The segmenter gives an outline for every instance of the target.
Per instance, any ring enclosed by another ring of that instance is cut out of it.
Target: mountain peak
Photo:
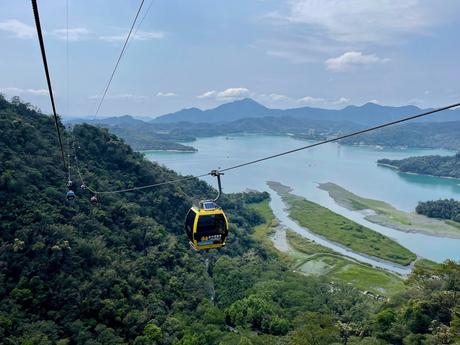
[[[251,98],[244,98],[242,99],[236,100],[226,103],[223,104],[215,108],[216,109],[223,107],[245,107],[260,108],[267,109],[265,106],[259,103]]]

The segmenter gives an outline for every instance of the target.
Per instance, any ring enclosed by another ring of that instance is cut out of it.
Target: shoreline
[[[291,221],[298,227],[312,236],[323,241],[329,245],[321,244],[332,250],[338,252],[334,247],[339,248],[346,253],[337,252],[341,255],[360,261],[364,265],[368,264],[375,268],[381,269],[404,276],[409,275],[412,271],[416,262],[421,258],[415,254],[416,258],[406,265],[404,265],[355,250],[343,244],[339,243],[313,231],[302,225],[295,219],[290,216],[288,206],[280,194],[287,190],[293,190],[289,187],[284,185],[278,186],[273,186],[273,181],[267,181],[267,183],[272,190],[278,194],[282,201],[284,206],[283,210],[286,214],[287,218]],[[322,243],[303,235],[294,229],[285,224],[284,225],[288,228],[311,240],[320,244]],[[363,259],[368,260],[366,261],[360,260],[360,256]],[[281,190],[277,188],[281,186]],[[296,197],[303,198],[298,196],[293,196]]]
[[[390,267],[384,267],[361,260],[359,256],[350,256],[338,251],[299,232],[279,218],[269,202],[262,206],[262,211],[266,206],[269,211],[263,211],[265,222],[263,232],[256,234],[256,240],[260,242],[270,250],[274,250],[277,258],[287,263],[292,272],[308,276],[312,275],[325,277],[333,282],[341,282],[345,284],[350,284],[355,288],[367,295],[366,291],[372,291],[375,298],[389,297],[403,290],[405,282],[412,270],[397,270]],[[254,204],[259,206],[265,202]]]
[[[194,153],[199,151],[197,150],[186,150],[168,149],[151,149],[147,150],[139,150],[137,151],[142,153],[157,152],[166,152],[183,153]]]
[[[372,216],[365,216],[365,219],[372,223],[373,223],[399,231],[406,233],[413,234],[422,234],[428,236],[440,238],[448,238],[457,240],[460,239],[460,234],[458,235],[440,234],[436,234],[432,233],[427,230],[419,229],[407,229],[399,228],[396,226],[392,226],[392,223],[381,222],[377,222],[379,221],[373,219]],[[353,211],[357,211],[355,210],[350,210]]]
[[[295,223],[306,231],[322,239],[323,240],[341,248],[352,253],[366,258],[401,270],[406,270],[410,272],[406,274],[402,274],[398,272],[389,270],[388,268],[379,267],[369,264],[372,267],[376,269],[381,269],[401,276],[410,274],[414,268],[415,264],[421,257],[417,256],[417,258],[409,264],[405,266],[397,263],[380,258],[364,253],[356,251],[342,244],[329,239],[321,235],[315,233],[309,229],[302,225],[296,220],[288,216]],[[359,260],[345,254],[336,253],[336,255],[339,255],[350,260],[356,260],[363,265],[367,265],[367,263],[359,261]],[[288,209],[284,209],[287,214]],[[333,250],[332,248],[329,249]]]
[[[454,226],[449,224],[442,220],[431,218],[412,212],[407,212],[399,210],[386,202],[378,200],[364,198],[359,196],[332,182],[318,183],[318,188],[328,193],[329,197],[338,205],[350,211],[357,212],[363,215],[365,220],[378,225],[406,233],[420,234],[440,238],[460,239],[460,231]],[[437,232],[428,228],[431,227],[440,227],[442,232]],[[409,224],[405,224],[396,220],[399,217],[409,222]],[[362,208],[353,207],[353,202],[362,206]],[[372,206],[372,203],[377,203],[377,205]],[[370,215],[368,211],[373,211]]]
[[[389,168],[395,170],[400,173],[411,175],[421,176],[425,176],[439,178],[455,180],[458,180],[460,183],[460,177],[441,176],[428,174],[424,174],[406,171],[401,171],[399,167],[392,165],[384,163],[381,163],[377,162],[377,165],[380,166]]]

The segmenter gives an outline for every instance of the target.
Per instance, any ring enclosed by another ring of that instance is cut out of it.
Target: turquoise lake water
[[[433,154],[450,155],[455,152],[443,150],[409,149],[404,150],[396,149],[368,147],[356,147],[332,143],[227,172],[223,177],[223,192],[237,192],[249,189],[264,190],[270,192],[275,215],[285,223],[289,222],[283,204],[277,195],[267,187],[266,181],[278,181],[293,188],[293,192],[386,235],[394,239],[420,256],[440,262],[446,259],[460,260],[460,240],[403,232],[373,224],[365,220],[362,213],[348,210],[336,204],[326,193],[316,187],[319,182],[333,182],[360,196],[385,201],[402,210],[413,211],[418,201],[446,198],[460,199],[460,180],[398,173],[394,170],[376,165],[376,161],[381,158],[398,159],[416,155],[429,155]],[[194,153],[166,152],[146,152],[146,157],[182,174],[202,174],[217,168],[224,168],[240,163],[305,145],[310,142],[287,137],[278,136],[248,135],[246,136],[201,138],[191,144],[199,150]],[[204,180],[215,186],[215,179],[207,176]]]

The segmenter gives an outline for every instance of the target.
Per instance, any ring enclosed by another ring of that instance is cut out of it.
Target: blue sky
[[[341,108],[351,104],[359,105],[370,101],[391,105],[415,104],[421,107],[431,107],[458,101],[460,97],[460,49],[457,44],[460,33],[460,2],[456,0],[431,1],[415,0],[294,0],[284,1],[262,0],[195,0],[145,0],[144,11],[150,8],[128,49],[100,112],[100,116],[124,115],[155,116],[187,107],[207,108],[244,97],[251,97],[267,106],[283,108],[305,106]],[[69,77],[69,98],[67,103],[66,44],[66,0],[38,1],[59,114],[66,116],[92,116],[120,50],[139,3],[133,0],[69,0]],[[50,108],[30,3],[26,1],[10,1],[0,3],[0,92],[8,96],[17,95],[48,112]]]

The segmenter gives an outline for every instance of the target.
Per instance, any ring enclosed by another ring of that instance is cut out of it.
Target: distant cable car
[[[66,199],[70,201],[74,200],[76,197],[75,193],[73,192],[75,191],[69,190],[68,191],[66,194]]]
[[[98,203],[98,199],[97,199],[96,195],[93,195],[90,199],[90,201],[92,205],[96,205]]]
[[[198,250],[220,248],[224,246],[228,233],[228,222],[224,211],[216,203],[221,194],[221,188],[220,175],[223,175],[219,171],[213,170],[211,173],[212,176],[216,176],[218,180],[219,192],[218,196],[213,200],[209,200],[201,201],[198,206],[193,206],[189,211],[186,217],[185,224],[185,230],[192,248]]]

